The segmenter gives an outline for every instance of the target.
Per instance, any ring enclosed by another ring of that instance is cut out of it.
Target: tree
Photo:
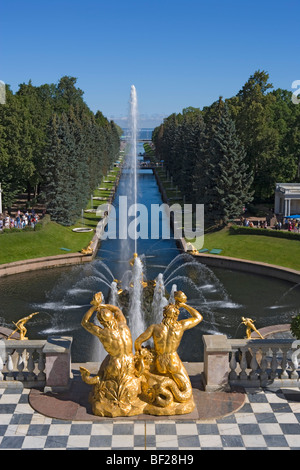
[[[222,110],[222,114],[211,140],[209,149],[211,154],[210,163],[206,170],[207,178],[210,184],[207,186],[204,198],[206,220],[211,223],[219,225],[223,225],[227,223],[229,219],[238,217],[242,214],[243,206],[252,200],[252,193],[250,189],[252,184],[252,175],[246,164],[246,153],[237,135],[234,123],[231,117],[227,106],[225,105]]]
[[[265,71],[257,70],[249,79],[237,94],[237,99],[234,103],[236,107],[234,116],[235,120],[236,128],[245,148],[249,167],[253,173],[253,187],[257,201],[262,201],[269,197],[274,192],[274,183],[273,178],[270,178],[270,172],[266,170],[271,169],[278,154],[279,136],[273,125],[271,107],[275,100],[274,96],[270,93],[266,93],[274,86],[268,82],[269,76]]]
[[[40,192],[54,220],[70,224],[80,215],[81,208],[85,207],[92,191],[97,187],[103,174],[106,174],[112,163],[117,158],[120,141],[119,129],[113,121],[109,122],[99,110],[95,116],[83,100],[83,91],[76,87],[76,78],[66,76],[61,78],[58,84],[45,84],[38,87],[33,86],[30,80],[28,84],[21,84],[15,96],[7,85],[6,104],[0,107],[0,181],[2,185],[4,205],[10,207],[17,195],[27,190],[29,200],[33,188],[36,197]]]
[[[10,207],[17,194],[25,190],[28,179],[32,177],[34,170],[32,147],[32,136],[34,129],[30,114],[19,99],[14,95],[7,86],[6,95],[6,104],[0,107],[0,180],[2,184],[3,192],[3,202],[5,207]]]

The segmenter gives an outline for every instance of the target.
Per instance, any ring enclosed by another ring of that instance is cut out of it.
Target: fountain
[[[129,292],[129,297],[127,301],[127,313],[132,336],[135,338],[143,331],[145,325],[142,299],[143,289],[143,264],[137,253],[137,234],[135,225],[134,238],[134,253],[133,258],[130,262],[132,269],[131,281],[128,288]],[[138,122],[138,105],[136,88],[132,84],[130,93],[129,128],[129,151],[126,166],[129,171],[130,182],[128,186],[126,194],[128,199],[127,203],[129,207],[133,208],[134,215],[136,218],[137,208],[138,186],[137,157],[137,144]],[[122,244],[122,253],[128,260],[131,244],[131,240],[127,237]],[[123,298],[126,292],[123,291]]]
[[[137,134],[138,128],[137,121],[138,115],[137,100],[137,96],[136,89],[134,85],[131,86],[130,105],[130,156],[131,166],[133,173],[133,196],[132,200],[136,210],[137,204],[137,192],[138,188],[137,183]],[[137,253],[137,237],[135,233],[135,238],[134,253]]]

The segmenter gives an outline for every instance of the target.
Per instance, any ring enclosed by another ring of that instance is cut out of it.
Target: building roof
[[[283,193],[299,193],[300,195],[300,183],[276,183],[276,191],[279,191]]]

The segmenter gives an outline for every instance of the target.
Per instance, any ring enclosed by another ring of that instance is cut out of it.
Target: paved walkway
[[[52,449],[129,450],[167,451],[166,450],[194,451],[202,449],[248,450],[252,449],[279,450],[300,449],[300,391],[296,389],[280,389],[275,391],[250,389],[243,391],[243,402],[241,407],[223,417],[210,419],[192,419],[188,416],[182,417],[159,418],[151,417],[135,419],[131,418],[114,419],[104,418],[98,420],[70,420],[48,417],[34,410],[30,404],[30,389],[9,388],[0,390],[0,450],[9,449]]]

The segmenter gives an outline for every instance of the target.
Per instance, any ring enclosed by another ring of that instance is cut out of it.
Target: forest
[[[152,137],[158,159],[162,160],[174,183],[181,191],[186,201],[205,205],[206,224],[223,226],[228,220],[242,216],[244,208],[251,203],[273,203],[276,182],[300,182],[300,106],[292,102],[292,92],[281,89],[274,89],[267,72],[257,70],[247,81],[236,95],[225,100],[221,97],[211,105],[203,108],[188,107],[178,114],[174,113],[167,117],[162,124],[155,129]]]
[[[76,87],[77,78],[65,76],[56,84],[45,84],[34,87],[30,80],[28,84],[20,84],[17,92],[13,93],[7,84],[6,89],[6,103],[0,106],[0,181],[3,192],[3,206],[8,210],[20,193],[26,192],[33,205],[36,200],[44,204],[53,221],[66,225],[73,224],[87,204],[93,191],[119,155],[120,138],[121,130],[115,123],[104,117],[101,111],[93,113],[84,101],[83,91]]]

